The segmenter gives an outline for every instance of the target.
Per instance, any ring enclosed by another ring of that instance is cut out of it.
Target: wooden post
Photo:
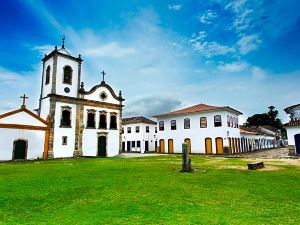
[[[181,172],[191,172],[194,170],[191,167],[191,159],[189,158],[188,145],[186,144],[182,144],[182,167]]]

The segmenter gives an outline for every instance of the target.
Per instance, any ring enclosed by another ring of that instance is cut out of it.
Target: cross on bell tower
[[[26,107],[25,103],[26,105],[26,99],[28,99],[28,98],[25,94],[22,96],[19,97],[23,99],[22,107]]]
[[[103,77],[102,83],[103,82],[105,82],[105,78],[104,80],[106,74],[103,70],[101,73]]]
[[[65,40],[65,35],[63,35],[62,40],[62,48],[64,48]]]

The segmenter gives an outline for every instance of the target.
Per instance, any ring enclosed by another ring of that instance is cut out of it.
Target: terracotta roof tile
[[[199,112],[205,111],[220,110],[230,110],[234,111],[239,114],[243,114],[238,111],[226,106],[227,107],[222,107],[214,106],[203,104],[199,104],[190,107],[178,110],[166,113],[157,115],[153,117],[159,117],[168,116],[184,114]]]
[[[283,125],[286,127],[299,126],[300,124],[300,120],[294,120],[296,121],[292,121]]]
[[[157,124],[156,122],[142,116],[138,117],[136,117],[124,118],[122,119],[122,123],[125,125],[130,124],[140,123],[144,123],[156,125]]]

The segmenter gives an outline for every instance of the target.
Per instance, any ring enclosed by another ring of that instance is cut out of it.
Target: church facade
[[[16,135],[12,135],[14,140],[10,143],[5,151],[10,152],[14,151],[13,143],[15,139],[20,139],[25,141],[24,146],[29,149],[33,142],[39,139],[43,146],[39,146],[39,153],[31,156],[23,154],[23,159],[34,159],[39,157],[50,158],[57,158],[82,156],[109,157],[117,155],[121,152],[122,144],[122,118],[123,100],[121,90],[117,96],[112,87],[105,82],[104,77],[105,74],[103,70],[103,79],[101,83],[92,87],[89,91],[85,89],[84,84],[81,80],[81,68],[83,60],[79,54],[78,58],[73,56],[65,49],[64,40],[61,49],[56,48],[42,59],[43,65],[41,88],[39,103],[39,107],[35,119],[43,122],[47,129],[47,136],[39,134],[35,136],[34,141],[22,137],[26,134],[22,131],[27,127],[21,126],[20,121],[27,121],[28,118],[20,114],[18,120],[11,122],[23,130]],[[10,160],[15,158],[8,156],[1,160]],[[22,107],[27,110],[32,117],[33,113],[26,109],[25,103]],[[0,118],[7,117],[4,113]],[[3,128],[10,129],[5,124]],[[31,130],[31,132],[39,133],[37,131]]]
[[[103,79],[101,83],[95,86],[88,91],[84,89],[84,84],[81,80],[81,70],[82,60],[80,55],[77,57],[72,56],[65,48],[63,42],[62,49],[56,49],[42,59],[43,65],[42,81],[39,108],[38,112],[41,118],[45,118],[49,115],[50,120],[49,147],[47,154],[48,158],[70,157],[83,156],[95,156],[108,157],[118,155],[121,149],[121,136],[123,99],[121,93],[117,96],[114,91],[104,80],[104,71],[103,74]]]

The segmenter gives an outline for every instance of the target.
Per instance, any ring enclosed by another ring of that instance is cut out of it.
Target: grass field
[[[117,158],[96,159],[56,160],[12,163],[0,163],[0,224],[300,224],[300,167],[284,164],[280,162],[272,162],[271,170],[253,171],[244,170],[246,162],[240,159],[228,159],[193,156],[192,161],[195,173],[180,173],[181,161],[180,156],[160,156],[154,157],[123,159]]]

